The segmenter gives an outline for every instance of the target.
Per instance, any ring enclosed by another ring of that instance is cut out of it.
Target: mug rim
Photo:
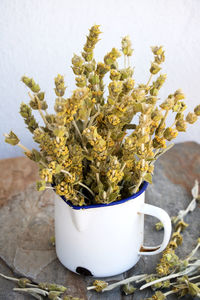
[[[143,182],[140,189],[137,193],[134,194],[129,197],[116,201],[106,204],[94,204],[90,205],[82,206],[73,205],[70,200],[66,200],[65,196],[57,195],[62,198],[66,204],[70,206],[71,208],[75,210],[88,209],[92,208],[109,207],[114,205],[118,205],[124,203],[128,201],[136,198],[140,195],[146,190],[148,186],[148,182],[144,181]]]

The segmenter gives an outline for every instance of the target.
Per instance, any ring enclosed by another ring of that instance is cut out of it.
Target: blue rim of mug
[[[72,208],[76,210],[84,209],[95,208],[103,207],[107,207],[124,203],[128,201],[136,198],[140,195],[147,189],[148,183],[149,182],[144,181],[141,186],[140,190],[136,193],[129,197],[124,199],[112,202],[108,204],[95,204],[84,206],[77,206],[72,204],[71,201],[67,200],[66,199],[64,196],[60,196],[65,202],[67,204]]]

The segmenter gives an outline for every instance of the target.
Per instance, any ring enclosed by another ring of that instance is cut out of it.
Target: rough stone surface
[[[92,284],[93,278],[82,277],[69,271],[63,267],[56,257],[55,250],[50,241],[50,237],[54,235],[53,209],[54,193],[49,190],[39,193],[35,189],[34,183],[37,177],[37,167],[30,161],[25,158],[18,158],[0,161],[1,172],[0,191],[0,268],[3,273],[7,275],[13,276],[13,272],[18,275],[30,277],[37,282],[42,281],[54,282],[68,286],[68,293],[86,299],[100,299],[104,300],[133,299],[133,296],[123,296],[119,288],[111,292],[98,294],[94,291],[87,292],[86,287]],[[157,161],[153,180],[153,184],[148,187],[146,194],[146,202],[159,206],[166,210],[171,216],[176,215],[179,210],[185,208],[189,203],[191,199],[190,191],[196,178],[200,181],[200,145],[193,143],[186,143],[177,145]],[[199,235],[199,214],[200,210],[199,206],[194,212],[186,217],[186,222],[190,224],[184,234],[184,242],[179,250],[179,254],[183,256],[189,253],[194,245]],[[153,272],[160,256],[159,254],[154,256],[143,256],[137,265],[127,272],[123,274],[110,278],[105,279],[111,282],[125,278],[134,274]],[[162,240],[162,232],[156,232],[153,225],[158,221],[151,217],[145,217],[145,244],[150,245],[158,245]],[[0,278],[0,299],[30,299],[32,297],[15,293],[12,290],[14,284]],[[151,289],[147,289],[142,292],[135,292],[134,299],[144,299],[152,294]],[[169,296],[168,299],[177,299],[176,296]],[[190,298],[184,297],[185,300]]]

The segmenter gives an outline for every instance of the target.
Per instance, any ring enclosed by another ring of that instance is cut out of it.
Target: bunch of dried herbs
[[[29,158],[38,163],[41,180],[37,184],[38,191],[54,187],[57,194],[64,196],[74,204],[80,206],[98,203],[109,203],[129,196],[138,191],[143,181],[152,182],[152,176],[154,168],[154,162],[174,144],[165,144],[176,138],[179,132],[186,132],[187,125],[195,122],[200,114],[200,105],[185,116],[183,111],[187,108],[184,100],[185,96],[181,90],[177,90],[160,103],[158,93],[166,79],[166,74],[161,74],[152,81],[153,76],[158,74],[165,59],[163,47],[151,47],[154,59],[150,67],[150,76],[147,83],[135,85],[133,77],[133,69],[130,65],[130,57],[133,52],[131,42],[128,36],[123,37],[120,51],[114,48],[104,56],[104,62],[96,62],[93,56],[94,48],[99,39],[100,30],[98,25],[93,25],[89,31],[81,56],[74,55],[72,59],[72,69],[75,75],[77,89],[69,97],[65,96],[66,87],[63,76],[59,74],[55,79],[55,92],[56,96],[54,109],[55,113],[50,115],[47,111],[48,107],[44,93],[31,77],[22,76],[22,81],[30,90],[29,94],[30,100],[29,104],[21,103],[20,112],[39,149],[30,150],[22,145],[14,132],[5,135],[7,143],[21,147]],[[44,123],[41,127],[33,115],[33,110],[38,110]],[[170,111],[174,116],[174,122],[170,126],[166,126],[166,120]],[[120,68],[117,61],[122,54],[124,58],[124,67]],[[109,76],[110,80],[107,88],[104,84],[104,76]]]

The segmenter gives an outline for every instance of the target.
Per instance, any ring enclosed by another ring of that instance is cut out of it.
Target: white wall
[[[69,95],[74,87],[74,77],[70,67],[73,53],[79,53],[85,41],[85,36],[89,29],[94,23],[101,24],[103,33],[95,51],[96,57],[100,60],[113,46],[120,47],[120,40],[124,35],[129,34],[132,40],[135,51],[132,62],[135,67],[136,82],[146,82],[149,75],[149,68],[152,57],[150,46],[155,45],[164,45],[166,52],[166,59],[163,70],[169,75],[160,95],[164,97],[178,88],[182,88],[187,96],[189,110],[193,110],[196,104],[200,103],[199,93],[200,83],[200,0],[101,0],[97,1],[91,0],[0,0],[0,142],[0,158],[13,157],[21,154],[21,150],[4,143],[2,134],[13,129],[19,136],[23,144],[30,148],[34,145],[30,134],[25,128],[22,118],[18,113],[21,101],[28,102],[27,89],[20,81],[21,76],[25,74],[34,78],[46,92],[49,105],[52,111],[54,102],[53,79],[58,73],[65,74]],[[184,133],[180,134],[177,141],[194,140],[200,142],[200,120]]]

